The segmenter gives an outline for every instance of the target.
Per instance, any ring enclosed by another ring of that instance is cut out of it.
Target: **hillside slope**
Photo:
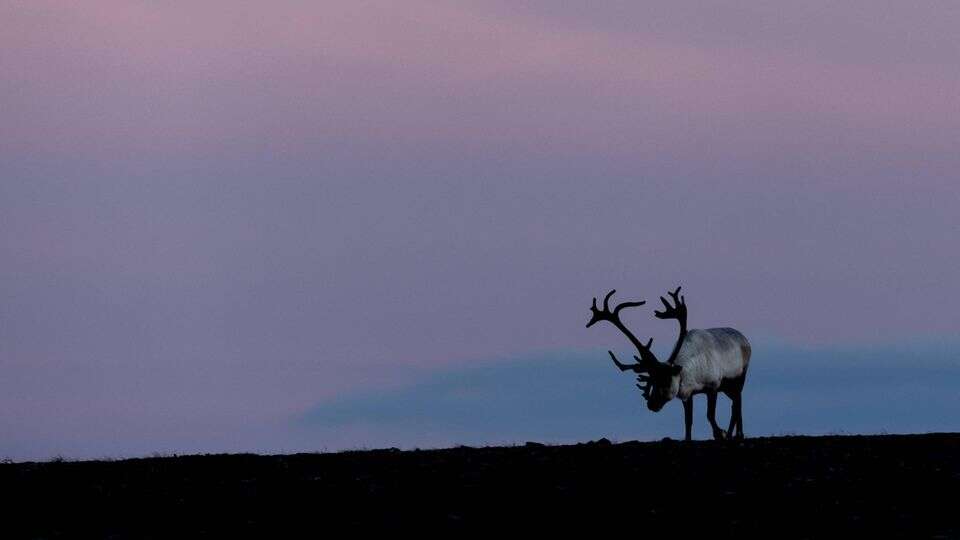
[[[664,442],[611,444],[605,441],[565,446],[526,446],[409,451],[383,450],[330,454],[185,456],[102,462],[59,462],[0,464],[0,479],[8,532],[17,537],[97,536],[104,537],[163,537],[247,533],[263,536],[300,530],[318,535],[344,525],[361,530],[440,529],[460,530],[521,525],[545,530],[587,525],[594,529],[629,528],[641,537],[654,532],[731,535],[770,533],[790,537],[816,537],[824,533],[855,532],[908,537],[959,537],[960,529],[956,502],[960,484],[960,433],[899,436],[780,437],[731,442]]]

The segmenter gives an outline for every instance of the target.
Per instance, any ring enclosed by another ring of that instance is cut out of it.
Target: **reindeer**
[[[742,409],[742,392],[751,354],[751,347],[745,336],[733,328],[687,329],[687,311],[685,300],[678,289],[668,293],[673,301],[672,306],[662,295],[663,311],[654,311],[658,319],[676,319],[679,324],[679,334],[668,360],[661,363],[651,350],[652,338],[643,345],[620,320],[619,313],[623,308],[643,306],[645,301],[620,303],[611,312],[608,301],[617,290],[611,290],[603,300],[603,310],[597,308],[597,299],[593,298],[592,315],[587,328],[600,321],[607,321],[624,333],[638,351],[639,357],[634,354],[635,364],[622,364],[612,351],[608,352],[614,363],[622,371],[632,371],[638,374],[636,386],[641,390],[649,410],[657,412],[675,396],[683,402],[685,425],[685,440],[690,441],[693,415],[693,396],[702,393],[707,395],[707,415],[715,439],[743,438]],[[732,404],[730,424],[725,434],[716,421],[715,414],[718,391],[730,397]]]

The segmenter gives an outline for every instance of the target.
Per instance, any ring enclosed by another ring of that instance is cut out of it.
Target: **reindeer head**
[[[612,290],[605,296],[602,309],[597,309],[597,301],[595,297],[591,307],[592,317],[587,324],[588,328],[599,321],[607,321],[624,333],[638,351],[639,356],[634,355],[637,364],[628,365],[621,363],[612,351],[608,352],[614,363],[621,371],[632,371],[638,374],[636,386],[640,389],[649,409],[656,412],[677,395],[682,367],[674,363],[686,334],[686,320],[687,312],[684,298],[678,294],[682,288],[678,287],[676,291],[668,292],[673,300],[673,306],[662,295],[660,299],[664,305],[664,311],[655,311],[655,317],[662,319],[677,319],[680,325],[680,332],[670,357],[666,362],[660,362],[651,350],[652,338],[645,344],[641,343],[619,318],[619,312],[625,308],[645,305],[645,301],[620,303],[611,311],[609,307],[609,300],[616,291]]]
[[[663,406],[677,395],[679,389],[681,366],[664,363],[655,364],[646,375],[638,375],[638,382],[636,386],[643,392],[648,409],[654,412],[661,410]]]

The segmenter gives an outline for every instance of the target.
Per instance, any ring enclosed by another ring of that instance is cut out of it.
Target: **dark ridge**
[[[85,462],[57,461],[0,465],[5,531],[2,537],[78,537],[139,538],[322,535],[349,527],[351,531],[515,531],[520,528],[553,531],[587,527],[594,531],[624,528],[641,537],[657,533],[679,536],[745,537],[758,535],[793,538],[864,534],[884,536],[960,538],[955,498],[960,488],[960,434],[756,438],[737,442],[679,441],[612,443],[606,440],[559,447],[530,442],[521,446],[401,451],[394,449],[294,455],[202,455]]]

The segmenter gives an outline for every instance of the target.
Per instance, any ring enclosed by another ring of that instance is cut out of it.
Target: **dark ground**
[[[248,534],[258,536],[327,536],[334,526],[349,526],[355,531],[490,530],[513,533],[518,529],[559,530],[588,527],[595,532],[618,528],[640,537],[663,531],[672,537],[719,536],[821,537],[864,532],[878,537],[960,537],[960,433],[902,436],[779,437],[730,442],[589,443],[567,446],[525,446],[412,451],[381,450],[332,454],[182,456],[103,462],[54,462],[0,464],[4,537],[186,537]]]

